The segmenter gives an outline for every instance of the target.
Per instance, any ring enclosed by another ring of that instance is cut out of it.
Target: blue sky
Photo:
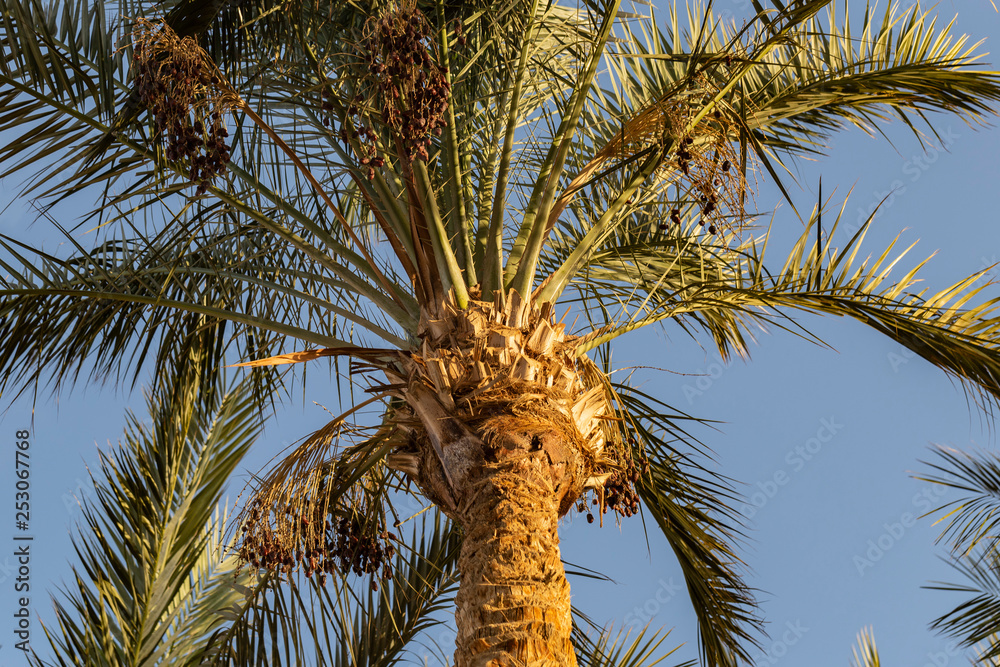
[[[689,414],[722,422],[695,432],[714,453],[713,469],[741,481],[750,517],[742,553],[771,635],[757,663],[823,667],[847,664],[857,631],[872,624],[885,664],[921,667],[966,663],[965,658],[926,625],[956,603],[957,597],[920,588],[932,580],[957,580],[933,543],[938,531],[929,519],[917,519],[937,500],[932,487],[911,478],[931,456],[931,442],[961,448],[996,447],[987,419],[968,405],[961,389],[926,363],[851,320],[804,317],[799,321],[835,349],[822,348],[782,331],[761,336],[749,362],[723,363],[711,349],[702,349],[677,328],[639,332],[619,341],[613,354],[617,366],[659,367],[673,372],[638,369],[635,376],[648,391]],[[853,187],[844,222],[861,220],[884,200],[865,246],[876,255],[901,230],[902,248],[919,239],[906,266],[938,251],[924,273],[932,292],[1000,260],[998,236],[1000,131],[994,128],[973,129],[951,116],[933,119],[943,142],[929,137],[926,152],[900,123],[888,131],[896,146],[854,130],[836,136],[828,158],[800,164],[791,193],[801,211],[814,206],[819,175],[823,177],[824,196],[840,202]],[[74,498],[88,494],[87,464],[95,464],[97,448],[120,439],[125,404],[143,409],[140,393],[124,395],[111,388],[80,386],[51,400],[42,392],[32,412],[30,397],[21,397],[1,417],[0,497],[9,508],[13,493],[13,432],[28,425],[32,432],[32,606],[42,619],[53,619],[48,594],[68,578],[72,553],[67,532],[80,517]],[[685,643],[677,659],[696,657],[695,619],[673,556],[651,528],[648,547],[639,518],[601,528],[576,519],[562,529],[564,559],[609,574],[616,583],[573,579],[574,603],[598,620],[620,627],[650,625],[676,628],[667,643]],[[333,406],[336,399],[316,372],[308,388],[268,429],[248,465],[255,471],[280,449],[326,421],[327,415],[313,400]],[[0,530],[0,666],[23,664],[12,646],[12,520]],[[1000,17],[987,0],[941,3],[936,8],[946,19],[958,12],[957,29],[978,38],[1000,36]],[[766,183],[756,198],[759,211],[775,213],[772,264],[778,266],[801,225]],[[44,222],[27,229],[30,215],[13,206],[0,216],[0,231],[18,238],[46,238]],[[17,180],[8,179],[0,184],[5,202],[16,190]],[[36,622],[32,641],[37,650],[45,647]],[[737,16],[746,9],[739,0],[730,4]],[[995,285],[985,295],[1000,296]]]

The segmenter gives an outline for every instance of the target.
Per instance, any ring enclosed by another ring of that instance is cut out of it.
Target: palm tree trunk
[[[553,484],[552,463],[547,456],[530,455],[522,450],[514,450],[505,460],[484,465],[468,490],[469,503],[460,518],[466,532],[459,561],[462,580],[456,601],[457,639],[455,667],[510,667],[575,666],[577,662],[570,638],[572,627],[569,585],[561,562],[557,527],[560,510],[558,483]]]

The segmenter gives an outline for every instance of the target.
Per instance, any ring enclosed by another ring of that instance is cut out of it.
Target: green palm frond
[[[588,343],[592,347],[649,324],[671,319],[690,331],[704,330],[712,336],[721,353],[747,354],[746,339],[763,325],[802,331],[788,312],[800,311],[851,317],[902,344],[960,381],[988,407],[1000,396],[1000,352],[996,343],[1000,330],[996,299],[969,308],[965,306],[985,289],[976,273],[935,294],[911,290],[928,258],[893,281],[889,273],[909,250],[895,251],[898,237],[876,256],[862,256],[861,246],[868,228],[868,222],[840,249],[832,246],[839,220],[830,226],[827,238],[818,249],[815,240],[818,215],[812,217],[778,273],[770,273],[763,262],[766,239],[749,241],[740,246],[693,244],[686,238],[655,239],[662,251],[627,251],[598,258],[607,268],[597,265],[579,292],[590,310],[611,312],[612,328]],[[637,241],[645,231],[639,230],[631,237]]]
[[[931,627],[958,640],[962,646],[978,648],[981,661],[991,664],[1000,654],[1000,554],[997,547],[997,514],[1000,509],[1000,459],[991,452],[966,452],[939,446],[934,451],[943,461],[924,464],[934,472],[916,478],[963,492],[964,496],[933,510],[945,525],[938,540],[947,542],[949,553],[947,560],[962,576],[964,583],[957,584],[937,582],[927,587],[932,589],[964,593],[972,596],[947,613],[934,620]]]
[[[636,461],[648,461],[648,468],[635,485],[644,510],[648,512],[674,552],[683,573],[699,625],[699,647],[706,664],[727,665],[736,657],[749,661],[748,646],[756,646],[763,631],[752,590],[743,582],[743,564],[736,552],[742,520],[734,506],[738,498],[727,479],[710,471],[699,460],[702,447],[678,422],[692,419],[640,390],[623,383],[609,383],[607,390],[613,393],[623,433]]]
[[[613,60],[620,87],[619,113],[647,113],[691,74],[691,66],[701,66],[706,77],[717,80],[719,89],[737,80],[739,96],[722,98],[721,103],[731,107],[761,145],[780,152],[798,153],[822,150],[831,132],[851,124],[871,133],[895,116],[916,129],[909,114],[924,120],[926,111],[948,111],[972,122],[981,122],[993,109],[998,99],[997,73],[972,68],[984,55],[979,45],[953,32],[953,22],[940,27],[937,18],[918,5],[910,7],[888,4],[883,12],[866,3],[861,23],[849,24],[837,4],[824,0],[798,3],[811,17],[785,16],[775,21],[780,38],[768,29],[754,35],[752,24],[742,31],[700,8],[689,8],[686,24],[679,22],[679,12],[672,12],[661,31],[630,35],[620,56]],[[824,6],[829,8],[825,16],[816,16]]]
[[[936,17],[917,5],[905,8],[890,3],[882,13],[875,6],[867,6],[860,26],[844,23],[832,3],[825,23],[831,27],[825,33],[818,18],[798,25],[787,43],[770,54],[764,67],[756,68],[746,86],[749,107],[758,110],[748,128],[759,132],[763,142],[783,151],[797,152],[821,145],[831,130],[848,123],[871,133],[892,116],[897,116],[915,130],[914,118],[924,119],[927,111],[946,111],[972,122],[982,122],[998,100],[996,72],[968,69],[984,57],[979,44],[970,44],[968,37],[953,34],[954,22],[940,26]]]
[[[873,629],[869,627],[863,629],[858,633],[857,645],[853,650],[853,654],[852,667],[880,667],[880,661],[874,637]]]
[[[601,628],[585,615],[574,609],[574,629],[572,637],[580,667],[651,667],[665,661],[677,648],[661,653],[660,648],[669,635],[670,631],[661,631],[649,632],[648,628],[640,629],[633,638],[631,631],[613,633],[613,628]],[[695,667],[695,660],[675,665],[674,667]]]
[[[1000,655],[1000,573],[1000,566],[995,543],[991,542],[987,548],[975,550],[965,555],[957,554],[952,556],[950,563],[966,582],[957,584],[939,582],[926,586],[930,589],[969,594],[969,598],[931,623],[931,628],[957,639],[962,647],[976,647],[984,664],[992,664]]]
[[[611,35],[620,4],[619,0],[598,1],[588,3],[588,9],[595,22],[592,38],[580,45],[582,53],[579,62],[578,80],[572,88],[558,127],[553,135],[548,152],[538,171],[519,231],[507,260],[506,271],[515,275],[509,276],[509,285],[521,294],[530,294],[535,278],[537,259],[545,242],[548,214],[555,200],[568,155],[574,147],[574,138],[584,110],[589,92]]]
[[[948,112],[970,123],[983,123],[1000,100],[1000,80],[996,73],[975,68],[983,55],[979,44],[970,45],[967,37],[954,34],[952,23],[939,28],[935,18],[918,6],[903,11],[894,5],[882,13],[867,5],[860,31],[851,28],[828,0],[796,3],[771,21],[759,16],[740,32],[700,6],[689,7],[686,24],[677,10],[671,11],[662,30],[642,23],[636,28],[625,27],[628,36],[609,59],[613,75],[612,85],[594,93],[585,143],[575,157],[577,174],[565,188],[563,206],[578,199],[588,211],[577,220],[561,221],[575,228],[573,246],[557,240],[545,265],[539,298],[554,299],[587,269],[581,258],[591,256],[622,225],[635,226],[641,217],[666,224],[670,208],[691,209],[708,190],[669,161],[657,167],[656,177],[642,176],[635,160],[658,147],[676,151],[673,142],[690,135],[696,148],[721,131],[741,156],[731,166],[747,178],[754,157],[790,199],[779,175],[791,168],[787,157],[822,151],[831,132],[853,125],[879,134],[893,117],[900,118],[921,137],[916,120],[925,121],[933,132],[927,111]],[[741,229],[744,211],[735,209],[728,218],[716,216],[716,226]],[[626,172],[642,186],[632,191]],[[642,207],[636,199],[660,203],[652,207]],[[828,4],[831,8],[825,17],[815,16]],[[554,230],[558,221],[549,219],[547,230]],[[697,242],[712,246],[713,240],[706,237]],[[724,175],[716,172],[709,181]]]
[[[934,474],[917,476],[918,479],[963,492],[964,496],[935,509],[935,513],[943,513],[938,523],[945,522],[945,527],[937,541],[946,541],[950,551],[960,556],[970,553],[985,543],[991,548],[998,535],[997,529],[1000,524],[1000,457],[993,453],[984,451],[972,453],[939,446],[933,449],[943,462],[937,463],[924,462]]]
[[[223,396],[216,387],[200,385],[197,366],[203,359],[191,357],[189,371],[152,394],[148,402],[153,424],[147,427],[131,414],[122,449],[101,456],[102,478],[95,478],[95,501],[84,503],[82,533],[73,539],[80,565],[74,568],[75,583],[64,592],[66,601],[56,600],[57,628],[45,628],[57,664],[117,665],[128,664],[161,664],[194,665],[209,636],[223,624],[219,611],[243,600],[247,576],[236,577],[236,558],[225,555],[225,515],[217,508],[226,484],[259,431],[259,417],[244,388],[238,387]]]
[[[127,213],[116,218],[132,224],[137,213],[150,216],[149,204],[163,205],[165,194],[181,194],[192,168],[168,159],[145,134],[156,134],[152,126],[143,128],[135,139],[109,126],[99,105],[114,107],[128,89],[119,52],[107,45],[128,26],[120,22],[106,27],[102,5],[76,7],[59,32],[44,22],[40,9],[28,0],[21,4],[13,0],[0,7],[10,19],[4,38],[31,36],[34,48],[21,53],[12,47],[8,65],[0,70],[0,83],[9,97],[11,112],[0,118],[0,130],[25,132],[6,147],[0,157],[11,166],[5,175],[31,168],[50,154],[69,147],[72,153],[56,161],[46,161],[25,188],[27,192],[64,197],[91,185],[116,186],[125,178],[126,187],[104,197],[96,213],[103,217],[107,208],[124,207]],[[372,260],[364,243],[359,244],[350,227],[324,224],[330,215],[339,220],[336,205],[330,204],[325,187],[295,181],[315,177],[304,162],[300,173],[285,169],[291,148],[244,102],[243,112],[258,125],[236,134],[231,150],[245,160],[242,169],[233,164],[230,185],[213,191],[235,214],[247,216],[293,244],[320,263],[334,253],[352,268],[340,275],[369,298],[389,297],[405,308],[404,290],[381,276],[381,268]],[[98,19],[104,34],[103,50],[81,55],[75,51],[77,34]],[[36,79],[75,82],[86,92],[109,80],[113,99],[75,96],[69,84],[42,86],[34,85]],[[90,151],[98,136],[104,137],[116,133],[117,148],[95,161]],[[273,138],[266,151],[255,150],[254,141],[246,142],[245,136]],[[308,144],[296,147],[316,156],[328,152],[329,145],[311,151]],[[287,196],[289,179],[294,186],[290,189],[306,196]],[[117,71],[101,59],[116,58]],[[163,224],[163,220],[147,216],[150,225]],[[400,308],[392,304],[382,308],[391,312]],[[291,218],[285,226],[279,219],[283,217]],[[266,175],[270,183],[259,180]]]
[[[49,372],[58,381],[75,379],[86,363],[93,364],[95,374],[107,375],[127,369],[137,373],[146,354],[155,353],[158,370],[168,370],[185,359],[174,355],[168,342],[184,331],[214,336],[215,363],[206,370],[220,369],[226,348],[236,336],[247,352],[260,353],[274,349],[276,335],[294,337],[315,345],[330,347],[349,345],[336,337],[343,330],[347,336],[351,321],[381,328],[359,318],[365,312],[337,280],[295,271],[281,256],[287,251],[271,237],[237,229],[215,236],[189,235],[182,247],[165,247],[126,239],[109,241],[89,253],[79,246],[75,255],[65,259],[35,251],[22,257],[11,241],[0,240],[4,247],[20,261],[21,267],[2,264],[8,275],[0,281],[2,299],[0,329],[8,336],[0,347],[0,356],[13,372],[5,380],[14,382]],[[41,337],[30,345],[23,334],[32,327]],[[227,332],[225,322],[234,322],[235,328]],[[395,335],[381,329],[394,342],[399,342]],[[242,253],[241,264],[232,260]]]
[[[54,178],[76,165],[84,158],[88,141],[95,140],[108,130],[102,119],[110,118],[124,93],[125,59],[114,38],[116,24],[107,22],[112,13],[103,3],[73,2],[44,6],[36,0],[4,0],[0,5],[5,20],[0,39],[5,48],[0,63],[0,83],[4,96],[4,114],[0,115],[0,130],[16,135],[0,153],[0,159],[9,166],[4,172],[4,176],[29,168],[54,155],[60,159],[41,163],[46,166],[32,179],[29,189],[52,186]],[[116,148],[99,167],[111,160],[125,160],[132,169],[142,164],[142,151]]]

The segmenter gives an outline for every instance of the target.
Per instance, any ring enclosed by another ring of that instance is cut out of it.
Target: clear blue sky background
[[[965,665],[966,659],[926,625],[960,598],[920,588],[931,580],[957,580],[933,543],[938,531],[928,518],[903,526],[930,506],[920,495],[932,488],[910,477],[930,456],[930,442],[964,448],[996,446],[988,422],[968,406],[961,390],[928,364],[853,321],[805,317],[800,321],[836,349],[823,349],[784,332],[762,335],[750,361],[721,364],[716,353],[701,348],[675,328],[640,332],[618,342],[614,358],[618,366],[653,366],[676,372],[636,371],[646,390],[692,415],[723,422],[695,432],[715,453],[714,469],[740,481],[752,516],[742,552],[771,634],[757,664],[830,666],[847,664],[857,631],[872,624],[886,666]],[[886,197],[866,247],[877,254],[902,229],[902,248],[919,239],[912,262],[938,251],[924,274],[932,291],[1000,260],[998,225],[1000,132],[992,127],[975,131],[952,117],[934,119],[946,147],[929,138],[926,153],[900,123],[889,130],[895,146],[853,130],[836,136],[828,159],[801,163],[791,192],[800,211],[815,205],[817,179],[823,175],[824,195],[838,202],[853,188],[843,224],[854,225]],[[75,500],[90,493],[86,466],[97,462],[97,448],[120,439],[125,404],[143,410],[141,395],[83,385],[53,398],[41,392],[33,411],[30,397],[19,398],[0,418],[0,500],[7,509],[0,535],[0,666],[24,664],[13,646],[13,440],[16,429],[32,429],[33,532],[32,603],[39,618],[53,620],[48,594],[69,578],[72,555],[68,534],[80,516]],[[574,603],[602,623],[675,627],[668,643],[683,644],[678,660],[697,656],[694,616],[673,557],[663,540],[651,531],[648,548],[639,518],[601,528],[576,518],[562,528],[564,559],[611,575],[615,583],[573,579]],[[270,426],[247,467],[257,471],[274,453],[326,421],[327,415],[313,400],[335,407],[336,396],[315,372],[306,391]],[[937,9],[946,20],[958,13],[957,28],[977,38],[1000,39],[1000,18],[988,1],[942,2]],[[765,213],[775,208],[771,266],[780,267],[785,251],[802,227],[773,188],[763,183],[756,204]],[[16,238],[45,239],[49,250],[59,241],[41,222],[29,228],[32,215],[13,205],[0,218],[0,231]],[[745,16],[748,3],[721,1],[717,8]],[[17,191],[17,179],[0,182],[4,203]],[[39,651],[45,646],[36,621],[32,644]],[[1000,288],[989,286],[987,296],[1000,296]]]

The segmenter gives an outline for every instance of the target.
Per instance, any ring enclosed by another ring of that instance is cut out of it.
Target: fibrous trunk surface
[[[474,499],[462,516],[465,535],[459,562],[462,579],[456,602],[457,638],[456,667],[566,666],[577,664],[570,639],[572,628],[569,585],[561,562],[557,529],[559,504],[552,485],[547,458],[529,456],[485,466],[473,492]]]

